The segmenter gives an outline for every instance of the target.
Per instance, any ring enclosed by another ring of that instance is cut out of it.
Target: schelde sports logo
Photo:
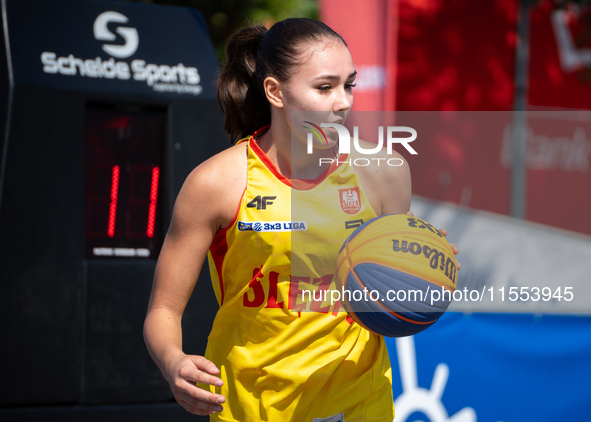
[[[417,138],[417,134],[416,130],[410,127],[400,126],[387,126],[385,130],[382,126],[378,127],[378,141],[374,148],[365,148],[360,145],[358,131],[358,127],[354,125],[353,146],[358,153],[369,156],[380,152],[386,143],[386,151],[389,156],[393,153],[393,144],[401,144],[410,154],[415,155],[419,154],[408,144]],[[351,153],[351,137],[347,128],[340,124],[336,123],[321,123],[319,126],[309,121],[302,121],[304,128],[310,130],[307,134],[307,154],[313,154],[315,136],[320,146],[329,146],[328,138],[322,128],[334,128],[338,134],[338,150],[339,156]],[[319,158],[319,165],[323,165],[336,163],[338,165],[346,163],[357,166],[367,166],[373,163],[379,165],[382,163],[391,166],[401,166],[403,163],[402,159],[395,157],[391,158],[379,157],[362,157],[351,160],[339,161],[338,158]],[[394,133],[407,133],[411,136],[401,137],[395,137]],[[384,143],[384,131],[386,134],[386,139]]]
[[[126,44],[120,45],[103,44],[102,49],[112,56],[119,58],[126,58],[134,54],[138,48],[139,42],[138,32],[135,28],[125,27],[117,27],[116,32],[124,38]],[[117,37],[107,29],[107,24],[111,22],[124,23],[128,23],[128,18],[120,13],[112,11],[108,11],[99,15],[95,20],[93,29],[96,40],[115,41]]]
[[[204,90],[200,84],[200,77],[197,67],[184,66],[181,62],[174,65],[148,63],[140,58],[136,58],[130,62],[114,59],[125,59],[134,55],[137,51],[140,44],[140,39],[137,29],[129,25],[116,27],[115,31],[123,40],[124,44],[116,44],[117,36],[109,30],[108,25],[113,23],[122,24],[130,24],[130,19],[121,13],[113,11],[106,11],[97,16],[94,22],[92,30],[95,40],[111,42],[102,44],[102,50],[111,56],[108,60],[100,57],[90,58],[79,58],[72,54],[57,53],[52,51],[44,51],[41,56],[42,69],[44,73],[89,78],[128,80],[132,80],[145,83],[155,91],[198,95]]]

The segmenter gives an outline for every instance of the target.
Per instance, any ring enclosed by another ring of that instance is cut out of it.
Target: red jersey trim
[[[226,232],[235,225],[240,211],[242,207],[243,201],[247,188],[246,186],[241,197],[234,217],[231,223],[227,226],[218,230],[215,235],[210,246],[210,250],[215,266],[218,277],[220,288],[220,307],[224,301],[224,287],[222,271],[224,259],[228,250],[227,238],[226,237]]]
[[[228,226],[218,229],[216,233],[225,232],[231,228],[236,222],[240,211],[242,207],[243,201],[247,188],[246,186],[242,194],[235,214],[232,221],[231,222]]]
[[[217,274],[219,282],[220,292],[220,306],[223,304],[225,295],[222,268],[223,270],[224,259],[226,255],[228,250],[228,246],[227,241],[225,230],[221,230],[216,233],[214,238],[210,247],[210,251],[213,259]]]
[[[252,136],[249,141],[249,146],[258,157],[263,163],[268,170],[280,181],[289,187],[291,187],[291,180],[282,175],[274,164],[269,158],[262,150],[258,144],[256,136],[262,129],[261,129]]]
[[[321,183],[331,174],[338,169],[338,163],[335,162],[315,179],[289,179],[280,173],[276,166],[258,145],[257,138],[271,126],[268,125],[256,131],[249,139],[249,146],[269,171],[281,182],[289,187],[299,190],[310,190]],[[348,159],[348,155],[344,155],[338,159],[342,163]]]

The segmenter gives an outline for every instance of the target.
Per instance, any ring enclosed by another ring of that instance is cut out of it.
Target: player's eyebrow
[[[336,75],[327,74],[316,77],[315,79],[320,79],[339,80],[340,78],[340,77]],[[357,71],[352,72],[347,78],[348,79],[350,79],[356,76],[357,75]]]

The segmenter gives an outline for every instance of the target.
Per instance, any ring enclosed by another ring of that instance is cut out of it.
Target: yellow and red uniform
[[[282,176],[257,144],[257,132],[247,140],[248,162],[247,184],[234,220],[229,226],[217,232],[208,255],[213,285],[220,307],[215,319],[205,355],[220,368],[224,387],[209,387],[213,391],[227,397],[223,412],[211,416],[216,421],[312,421],[342,414],[347,422],[393,421],[393,408],[390,363],[383,338],[356,325],[337,302],[331,305],[330,296],[323,300],[309,300],[304,291],[315,291],[317,295],[328,289],[333,280],[337,254],[346,237],[360,224],[376,216],[360,186],[356,173],[349,164],[333,165],[312,183],[292,185],[291,181]]]

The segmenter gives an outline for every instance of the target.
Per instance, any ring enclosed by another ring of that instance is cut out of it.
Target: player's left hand
[[[459,249],[455,244],[451,243],[449,243],[455,255],[459,255]],[[447,237],[448,231],[444,228],[438,229],[438,231],[445,237]],[[455,260],[456,264],[457,270],[461,270],[461,265],[459,261]],[[411,211],[409,211],[405,214],[412,217],[414,217],[414,213]]]

